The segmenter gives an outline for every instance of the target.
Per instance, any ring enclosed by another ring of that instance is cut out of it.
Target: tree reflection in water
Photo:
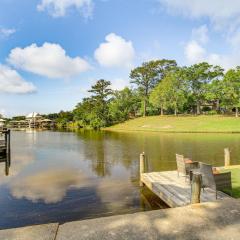
[[[0,215],[5,217],[0,218],[0,228],[13,227],[51,222],[62,222],[109,215],[127,213],[166,207],[162,202],[146,189],[139,188],[139,154],[144,151],[148,157],[151,171],[172,170],[176,168],[175,153],[181,153],[195,160],[207,162],[218,166],[223,164],[223,149],[227,146],[232,149],[233,164],[237,163],[239,153],[240,135],[222,134],[175,134],[143,133],[121,133],[82,131],[78,133],[62,132],[12,132],[12,162],[9,176],[0,175]],[[5,165],[0,163],[0,171],[4,172]]]

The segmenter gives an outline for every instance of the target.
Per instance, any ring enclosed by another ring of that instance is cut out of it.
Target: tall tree
[[[174,110],[174,114],[177,115],[179,110],[183,108],[183,106],[186,101],[186,89],[185,72],[185,68],[175,68],[168,72],[163,79],[152,92],[150,96],[150,100],[153,105],[160,107],[161,111],[161,115],[163,115],[163,110],[169,108]]]
[[[180,110],[184,107],[183,106],[187,99],[186,94],[186,88],[185,73],[185,69],[183,68],[179,68],[174,71],[169,72],[165,77],[163,80],[163,82],[167,82],[165,84],[165,90],[167,93],[169,102],[168,103],[169,107],[173,108],[174,110],[174,114],[177,115],[179,111]]]
[[[139,94],[135,91],[127,87],[122,90],[118,91],[114,91],[112,100],[109,107],[110,113],[113,123],[122,122],[132,117],[135,117],[137,113],[141,106],[141,101],[139,98]]]
[[[138,88],[141,93],[144,105],[143,116],[146,116],[147,103],[149,98],[149,95],[152,89],[159,83],[169,70],[177,65],[175,60],[170,60],[162,59],[164,60],[159,60],[146,62],[142,64],[143,65],[132,70],[130,74],[130,78],[132,79],[131,83],[135,84],[139,87]]]
[[[213,80],[219,78],[223,76],[223,72],[224,70],[220,67],[211,65],[206,62],[204,62],[197,64],[193,65],[188,68],[188,75],[187,77],[189,81],[189,90],[191,91],[193,99],[194,99],[196,107],[196,113],[198,114],[202,113],[200,108],[205,98],[206,90],[206,86]]]
[[[223,97],[223,88],[222,81],[218,79],[214,80],[209,84],[206,86],[206,90],[205,99],[209,102],[214,105],[215,109],[219,114],[220,112],[220,103]]]
[[[97,81],[96,84],[91,87],[91,88],[92,89],[87,92],[93,93],[92,99],[94,104],[94,109],[96,113],[96,114],[101,122],[100,126],[107,126],[109,122],[109,108],[108,104],[109,102],[109,98],[112,94],[113,92],[111,88],[110,89],[111,83],[112,82],[101,79]]]
[[[223,103],[226,107],[235,108],[235,113],[237,118],[239,116],[240,98],[240,67],[235,68],[237,69],[230,69],[225,75],[223,81]]]
[[[166,90],[166,85],[165,81],[161,81],[153,90],[150,95],[150,96],[149,100],[152,105],[158,109],[160,109],[160,112],[161,116],[164,115],[164,110],[166,110],[168,106],[169,98],[168,92]]]
[[[89,98],[85,98],[79,103],[78,103],[73,112],[74,114],[74,120],[79,122],[79,123],[82,127],[87,126],[92,126],[92,120],[97,117],[94,111],[95,104],[92,98],[90,96]]]

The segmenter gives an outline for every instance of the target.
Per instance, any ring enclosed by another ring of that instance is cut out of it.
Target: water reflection
[[[84,186],[86,187],[88,184],[87,179],[82,172],[77,169],[72,168],[65,165],[64,169],[60,168],[59,169],[55,168],[49,169],[42,169],[39,171],[35,171],[31,173],[26,175],[22,174],[16,178],[13,179],[10,184],[10,189],[12,196],[18,199],[25,198],[34,202],[42,201],[47,204],[60,202],[66,195],[66,192],[71,189],[78,189]]]
[[[222,134],[169,134],[147,133],[117,133],[82,131],[76,134],[64,132],[35,132],[31,133],[19,132],[12,132],[12,161],[11,170],[8,177],[0,173],[0,215],[5,217],[0,219],[0,227],[13,227],[31,224],[37,224],[49,222],[62,222],[115,214],[119,214],[167,207],[149,191],[139,188],[139,153],[144,151],[148,157],[151,171],[172,170],[176,168],[175,159],[175,153],[181,153],[195,160],[207,162],[218,166],[223,164],[223,151],[224,147],[231,147],[233,164],[238,164],[240,151],[239,147],[240,141],[240,135]],[[4,166],[0,165],[3,171]]]

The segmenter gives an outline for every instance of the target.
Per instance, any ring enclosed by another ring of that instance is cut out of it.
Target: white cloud
[[[105,37],[106,42],[100,44],[99,48],[95,50],[95,58],[99,63],[101,65],[105,67],[130,67],[132,66],[135,55],[135,51],[132,42],[126,40],[120,36],[116,35],[117,34],[113,33],[110,34]]]
[[[114,90],[121,90],[128,86],[129,86],[129,80],[120,78],[115,78],[117,79],[112,79],[111,81],[112,87],[110,87]]]
[[[239,23],[240,5],[240,1],[236,0],[210,0],[212,1],[206,0],[157,0],[161,3],[167,8],[169,12],[176,14],[180,14],[185,16],[194,18],[207,17],[210,19],[215,26],[220,27],[221,24],[233,24],[233,20]]]
[[[204,25],[199,28],[192,31],[192,38],[185,47],[185,55],[187,59],[190,63],[195,63],[201,61],[207,61],[213,64],[217,64],[227,69],[240,65],[240,29],[239,31],[240,23],[240,1],[234,0],[163,0],[156,0],[159,2],[167,9],[169,13],[177,15],[181,15],[188,18],[193,18],[197,19],[202,18],[208,18],[215,29],[221,32],[225,38],[230,48],[229,52],[224,54],[220,54],[213,52],[208,52],[206,47],[204,46],[208,41],[208,28]]]
[[[24,48],[16,48],[11,51],[8,60],[9,63],[18,68],[24,70],[40,75],[51,78],[64,78],[66,79],[79,74],[86,71],[90,69],[90,66],[87,61],[79,57],[72,58],[66,55],[65,51],[60,45],[56,44],[49,43],[45,43],[39,47],[35,44],[33,44]]]
[[[6,66],[0,64],[0,92],[9,93],[18,93],[22,94],[29,93],[36,91],[36,87],[30,82],[25,81],[16,71]]]
[[[8,38],[6,37],[8,37],[16,32],[16,30],[12,28],[7,29],[9,28],[4,28],[0,27],[0,36]]]
[[[205,25],[203,25],[197,28],[194,28],[192,31],[192,38],[198,41],[203,44],[206,44],[207,43],[209,39],[208,34],[208,27]]]
[[[70,8],[75,8],[80,12],[82,16],[86,18],[91,17],[93,8],[93,4],[92,0],[41,0],[41,3],[37,5],[38,12],[39,11],[48,11],[49,14],[53,17],[62,17],[66,15],[67,10],[72,9]]]
[[[239,51],[237,52],[232,52],[228,54],[223,54],[209,53],[206,58],[207,59],[205,60],[214,65],[219,65],[223,67],[227,70],[231,68],[235,68],[235,67],[240,65],[240,53]]]
[[[229,44],[231,50],[228,53],[224,54],[220,54],[213,52],[211,52],[207,51],[207,47],[205,46],[208,42],[209,40],[208,33],[208,29],[206,25],[202,25],[202,26],[193,29],[192,32],[191,40],[185,45],[184,51],[185,57],[188,63],[193,64],[198,63],[204,61],[209,62],[209,63],[214,65],[218,65],[226,69],[233,68],[240,65],[240,31],[236,31],[233,33],[228,35],[227,42],[231,44]]]
[[[233,68],[240,65],[240,47],[235,46],[229,53],[225,54],[220,54],[212,52],[208,52],[206,48],[199,42],[195,40],[190,40],[186,45],[184,51],[185,56],[188,63],[192,64],[199,63],[205,61],[210,63],[211,64],[220,66],[227,70],[228,69]],[[238,40],[237,38],[232,41],[236,44],[237,44]]]
[[[184,52],[187,59],[189,63],[195,63],[203,61],[205,59],[206,51],[198,42],[193,40],[194,41],[190,41],[185,47],[185,52]]]

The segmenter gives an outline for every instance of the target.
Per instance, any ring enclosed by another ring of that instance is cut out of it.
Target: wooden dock
[[[189,181],[182,176],[178,177],[177,171],[167,171],[163,172],[159,172],[141,173],[141,182],[145,185],[154,193],[168,205],[171,207],[178,207],[185,206],[191,204],[190,200],[191,198],[191,186]],[[201,197],[200,202],[209,202],[216,201],[215,191],[209,188],[205,188],[205,190],[201,192]],[[219,191],[217,200],[230,199],[232,198],[228,195]]]

